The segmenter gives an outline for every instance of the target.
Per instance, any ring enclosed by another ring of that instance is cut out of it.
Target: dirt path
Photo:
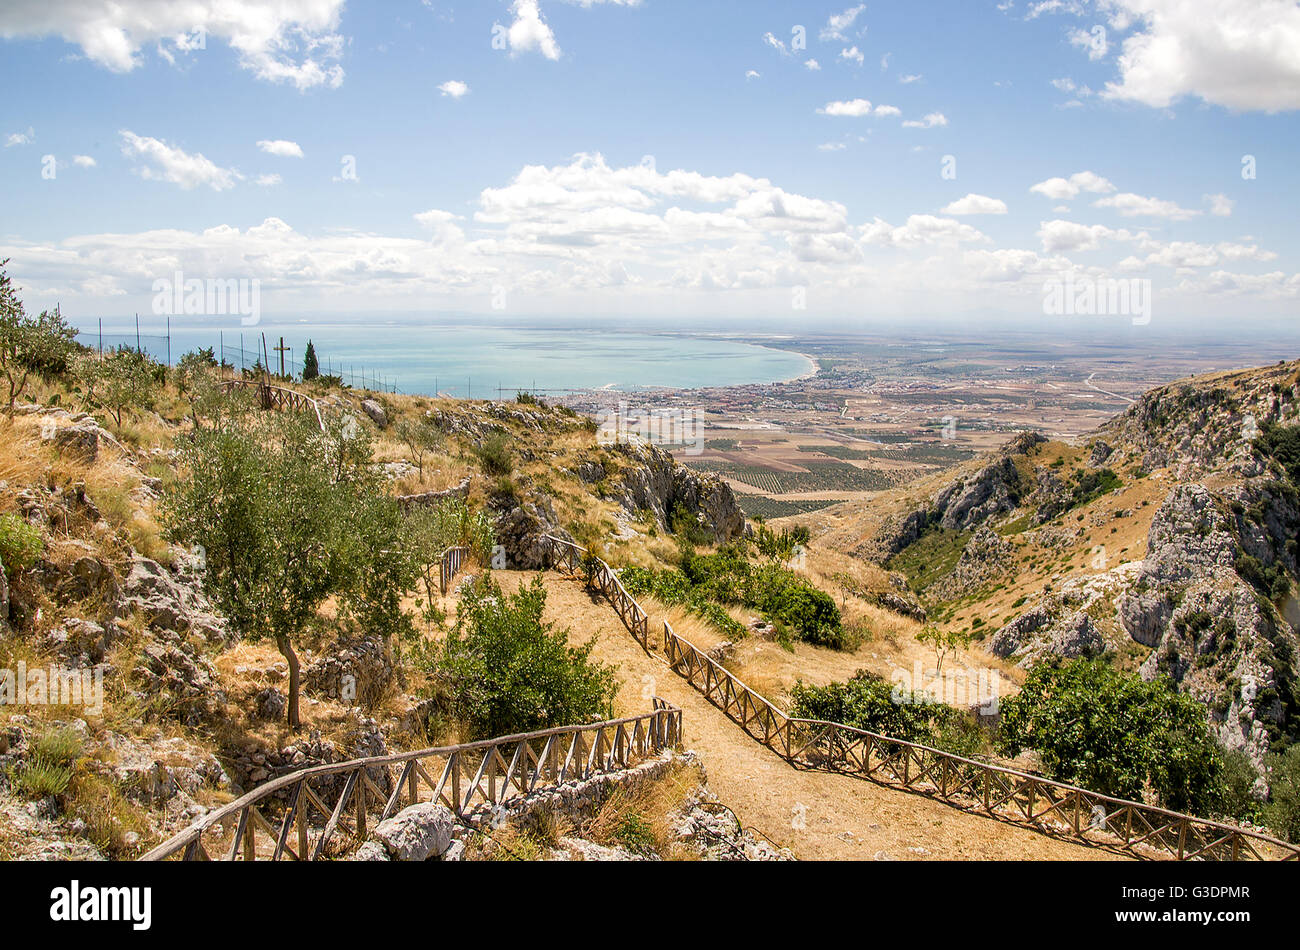
[[[755,741],[668,668],[660,656],[648,656],[627,632],[608,603],[593,600],[577,580],[547,573],[547,619],[569,628],[575,643],[596,636],[595,658],[618,666],[624,685],[617,702],[619,714],[641,713],[650,707],[650,696],[657,695],[684,709],[685,747],[701,754],[713,789],[745,824],[756,829],[805,860],[938,859],[977,860],[1109,860],[1119,856],[962,811],[927,798],[846,776],[796,770]],[[499,571],[493,574],[507,592],[534,575]],[[651,630],[661,628],[661,618],[651,614]]]

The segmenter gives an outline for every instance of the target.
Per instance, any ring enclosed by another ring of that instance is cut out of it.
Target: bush
[[[900,740],[939,748],[957,755],[968,756],[984,751],[986,744],[982,731],[966,713],[935,701],[925,694],[903,691],[875,674],[860,669],[849,681],[817,687],[797,683],[791,690],[792,715],[796,717],[838,723]]]
[[[856,645],[856,639],[844,630],[839,609],[830,595],[810,585],[795,572],[775,563],[751,565],[741,547],[731,544],[710,555],[697,555],[687,544],[683,549],[680,569],[676,571],[644,571],[632,568],[626,569],[620,575],[630,594],[648,593],[669,605],[680,605],[708,620],[726,635],[744,635],[745,629],[722,608],[728,605],[738,605],[761,611],[771,622],[790,627],[802,641],[837,649],[845,649]]]
[[[506,434],[498,433],[471,449],[484,473],[491,476],[509,476],[513,471],[513,454]]]
[[[1222,799],[1222,752],[1210,733],[1204,704],[1176,692],[1165,677],[1147,684],[1137,675],[1116,670],[1099,661],[1073,660],[1056,668],[1041,666],[1031,672],[1019,694],[1001,703],[1000,750],[1013,757],[1023,749],[1036,749],[1048,777],[1116,797],[1140,800],[1145,787],[1154,790],[1164,807],[1203,814],[1216,811]]]
[[[11,575],[29,569],[43,555],[45,547],[41,532],[13,512],[0,516],[0,566]]]
[[[1260,774],[1247,755],[1238,748],[1224,753],[1220,798],[1220,815],[1230,819],[1258,823],[1262,817],[1263,803],[1254,791]]]
[[[65,795],[71,784],[75,767],[83,752],[83,743],[80,736],[70,729],[56,729],[45,733],[35,740],[29,758],[16,777],[16,788],[23,794],[33,799]]]
[[[1300,843],[1300,745],[1293,745],[1283,753],[1270,756],[1268,762],[1270,785],[1270,800],[1264,810],[1265,823],[1278,836],[1294,843]]]
[[[540,577],[508,597],[490,577],[481,577],[466,590],[455,623],[438,655],[426,665],[446,689],[447,705],[473,738],[496,737],[611,717],[617,688],[614,669],[589,659],[595,641],[576,647],[569,645],[569,631],[542,621],[547,596]]]

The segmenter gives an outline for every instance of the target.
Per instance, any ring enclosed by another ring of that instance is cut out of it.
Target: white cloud
[[[544,312],[596,312],[616,301],[649,314],[688,301],[694,312],[788,312],[790,286],[817,286],[819,306],[852,308],[868,294],[883,312],[916,312],[919,305],[948,309],[1038,307],[1042,274],[1096,270],[1070,261],[1066,254],[1132,245],[1125,269],[1165,268],[1172,279],[1195,278],[1200,295],[1228,294],[1293,301],[1300,277],[1230,273],[1277,257],[1245,238],[1220,243],[1158,242],[1147,233],[1065,221],[1042,222],[1039,248],[1000,247],[954,214],[1000,211],[998,199],[971,194],[935,214],[911,214],[898,227],[878,217],[854,218],[840,202],[787,191],[771,181],[740,173],[712,175],[681,169],[659,171],[651,161],[620,168],[597,154],[581,154],[552,166],[532,165],[479,194],[469,223],[452,212],[434,209],[411,214],[416,236],[329,229],[306,234],[273,217],[252,227],[221,224],[203,230],[81,235],[39,245],[0,238],[0,258],[12,256],[25,286],[77,299],[83,312],[94,312],[97,300],[118,295],[113,312],[128,312],[138,296],[146,307],[151,282],[176,270],[261,278],[266,299],[287,311],[347,307],[476,309],[496,286],[507,286]],[[164,143],[137,137],[129,152],[147,157],[150,174],[195,186],[238,183],[238,175]],[[824,143],[828,156],[853,139]],[[276,176],[249,177],[270,185]]]
[[[899,77],[898,81],[902,84],[912,84],[922,80],[923,76],[919,74],[907,74]]]
[[[0,7],[0,37],[14,39],[56,36],[79,47],[87,59],[116,72],[129,72],[141,64],[140,50],[155,43],[166,59],[175,59],[170,50],[185,52],[197,48],[199,34],[205,47],[215,39],[224,40],[239,56],[240,65],[266,81],[288,83],[301,90],[323,85],[337,87],[343,80],[343,70],[337,63],[344,39],[335,32],[345,0],[279,0],[271,5],[260,0],[187,0],[186,4],[160,0],[109,3],[80,0],[41,0],[37,2],[7,3]]]
[[[841,13],[830,16],[826,25],[820,30],[819,39],[824,42],[835,41],[847,42],[846,32],[852,28],[859,15],[865,10],[865,3],[847,9]]]
[[[873,114],[878,117],[897,117],[902,115],[901,110],[894,106],[882,104],[875,107]]]
[[[927,245],[953,245],[966,242],[984,242],[989,238],[971,226],[952,219],[923,214],[915,214],[908,217],[906,225],[894,227],[877,217],[873,222],[860,228],[861,239],[865,244],[905,248],[911,248]]]
[[[260,174],[254,181],[257,186],[268,187],[276,186],[282,183],[282,177],[277,173]]]
[[[824,143],[817,146],[818,150],[823,151],[840,151],[846,149],[847,146],[841,142],[835,143]]]
[[[31,144],[35,140],[34,129],[29,127],[26,132],[17,132],[9,134],[6,139],[4,147],[6,148]]]
[[[85,155],[74,155],[73,162],[76,166],[86,168],[92,168],[96,166],[96,161],[93,157]]]
[[[1115,186],[1106,179],[1090,171],[1083,171],[1073,175],[1068,179],[1057,177],[1032,185],[1029,190],[1053,200],[1072,200],[1082,191],[1103,194],[1115,191]]]
[[[819,63],[815,58],[810,58],[804,63],[805,67],[811,71],[819,71],[821,68]]]
[[[304,158],[304,152],[296,142],[285,140],[260,140],[256,144],[261,151],[279,157],[287,157]]]
[[[956,216],[987,214],[1001,215],[1007,213],[1007,205],[1001,200],[981,195],[971,193],[962,198],[954,201],[941,210],[941,214],[958,215]]]
[[[1164,218],[1176,221],[1182,221],[1201,215],[1201,211],[1181,208],[1175,202],[1129,193],[1122,193],[1103,198],[1093,203],[1094,207],[1114,208],[1121,216],[1128,217],[1146,216]]]
[[[1105,58],[1109,50],[1109,40],[1105,28],[1098,24],[1089,29],[1075,29],[1070,31],[1067,37],[1072,46],[1085,50],[1090,61],[1098,61]]]
[[[784,42],[778,38],[771,32],[764,33],[763,39],[765,43],[775,49],[783,55],[788,55],[788,51]]]
[[[865,56],[856,46],[851,46],[853,47],[842,49],[839,55],[840,59],[856,63],[859,66],[863,65]]]
[[[443,96],[458,99],[467,94],[471,90],[465,82],[457,80],[450,80],[437,86]]]
[[[464,232],[456,222],[460,220],[459,216],[455,215],[450,212],[434,209],[414,215],[417,222],[432,233],[435,241],[443,245],[458,244],[464,241]]]
[[[1175,269],[1197,268],[1215,266],[1224,261],[1233,262],[1247,261],[1268,262],[1277,259],[1277,253],[1264,250],[1255,245],[1244,245],[1231,242],[1221,242],[1215,245],[1208,245],[1183,241],[1166,243],[1146,238],[1138,248],[1148,255],[1143,262],[1149,266],[1160,266]]]
[[[1130,241],[1136,239],[1135,235],[1123,229],[1117,230],[1101,225],[1086,225],[1059,219],[1041,223],[1037,233],[1045,251],[1049,253],[1079,251],[1089,251],[1098,249],[1103,241]]]
[[[1292,0],[1238,0],[1207,4],[1173,0],[1109,0],[1109,4],[1139,26],[1124,42],[1118,60],[1120,79],[1107,84],[1104,96],[1165,108],[1186,95],[1237,110],[1285,111],[1300,108],[1300,6]]]
[[[511,9],[515,17],[507,32],[508,43],[512,53],[537,51],[546,58],[554,61],[560,59],[561,51],[552,29],[543,19],[537,0],[514,0]]]
[[[1211,204],[1210,214],[1219,217],[1230,217],[1235,207],[1235,201],[1222,194],[1215,194],[1213,195],[1205,195],[1203,199]]]
[[[139,136],[128,130],[120,130],[123,141],[123,154],[129,157],[143,158],[155,164],[139,169],[139,174],[146,179],[171,182],[186,190],[205,185],[219,191],[232,188],[241,177],[237,171],[220,167],[199,153],[191,154],[155,138]]]
[[[829,102],[817,111],[828,116],[859,117],[869,115],[873,106],[870,101],[861,98],[844,101],[835,101]]]
[[[908,120],[903,122],[903,127],[914,128],[929,128],[940,127],[948,125],[948,121],[942,113],[935,112],[928,114],[921,120]]]

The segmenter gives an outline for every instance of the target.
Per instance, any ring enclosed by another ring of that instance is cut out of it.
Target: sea
[[[153,319],[142,325],[138,336],[133,325],[80,320],[80,341],[90,345],[139,347],[158,360],[176,362],[188,351],[209,347],[237,368],[251,367],[259,358],[278,372],[282,351],[286,373],[298,375],[308,340],[313,343],[322,373],[341,375],[349,385],[413,394],[485,399],[527,391],[542,394],[578,390],[606,390],[632,393],[655,389],[689,389],[787,381],[813,373],[817,367],[809,357],[772,345],[694,333],[573,327],[458,325],[424,325],[408,323],[317,322],[263,323],[252,327],[183,325],[174,317],[170,329]]]

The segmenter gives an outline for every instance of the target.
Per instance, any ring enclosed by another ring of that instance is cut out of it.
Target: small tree
[[[442,432],[427,415],[413,420],[406,418],[399,420],[395,429],[398,439],[407,446],[417,467],[420,478],[423,478],[423,469],[426,456],[440,447],[443,440]]]
[[[440,568],[442,555],[449,547],[460,546],[468,548],[481,564],[488,564],[495,539],[493,521],[483,512],[471,511],[463,501],[451,497],[435,507],[418,507],[405,517],[403,546],[413,555],[424,586],[429,616],[435,615],[433,608],[440,593]]]
[[[18,396],[24,392],[32,373],[64,372],[77,347],[75,342],[76,330],[65,322],[58,308],[53,311],[44,311],[37,317],[27,316],[10,277],[2,270],[9,262],[0,260],[0,371],[8,386],[6,414],[12,418]]]
[[[942,665],[945,659],[959,650],[967,648],[971,641],[971,636],[967,633],[955,630],[946,630],[934,624],[927,624],[916,636],[917,642],[934,650],[936,657],[936,676],[941,675]]]
[[[304,356],[302,374],[302,380],[307,381],[314,380],[320,376],[318,358],[312,341],[309,339]]]
[[[98,405],[110,413],[117,425],[121,426],[124,411],[131,408],[149,407],[157,381],[156,365],[150,358],[133,350],[123,348],[101,359],[90,357],[80,360],[75,364],[84,387],[84,398],[88,405]]]
[[[271,636],[289,666],[288,723],[299,728],[300,665],[293,645],[323,602],[341,587],[345,552],[355,550],[340,543],[348,526],[343,501],[324,463],[320,432],[292,416],[277,416],[269,423],[196,430],[182,444],[182,457],[189,474],[165,499],[165,518],[172,540],[201,546],[205,552],[205,588],[244,636]]]

